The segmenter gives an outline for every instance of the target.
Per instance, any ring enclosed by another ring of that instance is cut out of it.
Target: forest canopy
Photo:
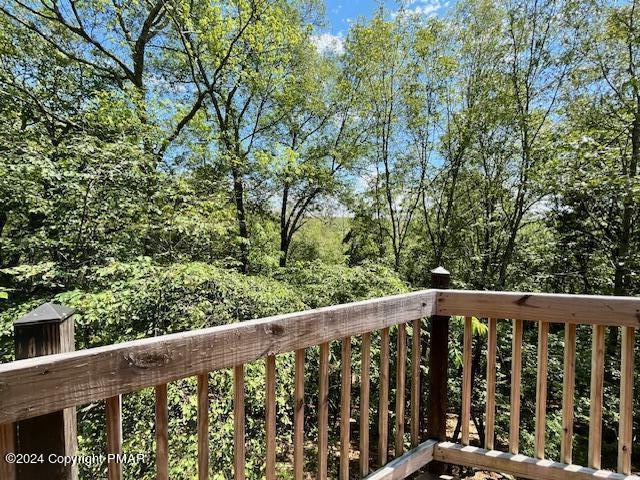
[[[0,263],[4,296],[24,293],[21,277],[63,288],[90,284],[94,267],[145,257],[161,263],[188,261],[217,262],[245,273],[271,273],[293,261],[319,260],[352,266],[369,260],[389,266],[413,286],[426,285],[428,269],[441,263],[456,273],[456,281],[475,288],[526,288],[553,291],[628,294],[638,290],[638,169],[640,116],[637,69],[638,42],[636,5],[552,0],[529,2],[460,1],[446,17],[427,17],[383,8],[353,24],[338,49],[318,49],[323,6],[315,2],[259,0],[224,2],[124,2],[3,0],[0,19],[1,107]],[[318,221],[343,238],[327,250]]]
[[[450,270],[455,288],[627,295],[640,294],[640,10],[637,0],[459,0],[445,16],[420,15],[400,4],[394,9],[380,6],[370,18],[359,18],[330,49],[320,45],[325,19],[323,3],[311,0],[0,0],[0,356],[3,362],[13,359],[12,322],[44,300],[55,299],[78,309],[77,344],[81,348],[429,287],[429,270],[440,265]],[[196,462],[187,444],[195,413],[191,403],[175,423],[185,454],[172,465],[172,478],[186,478]],[[143,442],[151,395],[133,397],[127,407],[140,415],[128,428],[130,443]],[[80,449],[98,449],[102,441],[94,406],[82,412]],[[617,332],[607,338],[606,381],[619,378]],[[259,477],[261,444],[257,439],[248,468]],[[186,383],[172,386],[174,409],[193,385]],[[212,465],[230,464],[231,446],[225,443]],[[551,331],[550,352],[562,350],[562,332]],[[224,393],[231,381],[229,373],[220,373],[215,395]],[[255,414],[261,408],[258,385],[249,383]],[[615,448],[613,412],[603,437]],[[277,394],[284,410],[290,385],[280,385]],[[459,388],[456,360],[452,358],[452,388]],[[460,325],[452,327],[452,342],[459,347]],[[640,405],[636,402],[634,431],[640,431]],[[576,401],[585,424],[589,406]],[[551,425],[560,418],[558,409],[550,410]],[[507,328],[500,348],[509,349]],[[524,450],[532,446],[525,427]],[[223,429],[220,446],[232,437]],[[136,476],[153,475],[142,466]],[[588,357],[587,341],[578,356]],[[481,428],[480,408],[473,419]],[[557,450],[560,438],[547,440]]]

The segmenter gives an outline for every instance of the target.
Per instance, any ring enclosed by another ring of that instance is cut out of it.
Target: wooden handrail
[[[437,294],[436,315],[448,315],[502,318],[559,323],[587,324],[611,326],[623,326],[640,328],[640,297],[626,297],[510,292],[443,290],[438,290]]]
[[[435,310],[435,290],[426,290],[417,292],[247,321],[239,323],[138,340],[63,354],[49,355],[0,365],[0,424],[11,422],[91,402],[196,375],[253,361],[266,356],[289,352],[407,322],[433,314]]]

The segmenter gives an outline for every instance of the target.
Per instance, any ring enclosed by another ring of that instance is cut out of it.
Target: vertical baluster
[[[361,363],[361,381],[360,404],[360,472],[362,478],[368,475],[369,471],[369,407],[370,385],[370,357],[371,337],[371,333],[365,333],[362,340]]]
[[[294,426],[294,476],[295,480],[302,480],[304,475],[304,380],[305,368],[304,370],[305,356],[305,349],[300,349],[295,351],[295,395]]]
[[[411,422],[410,427],[411,447],[414,448],[419,444],[419,427],[420,405],[420,377],[421,355],[421,343],[420,339],[421,323],[421,319],[415,319],[412,323],[412,360],[411,364],[412,368],[411,393]]]
[[[494,447],[495,403],[496,381],[496,361],[497,339],[497,318],[489,318],[488,323],[487,361],[487,367],[486,376],[487,380],[486,393],[485,448],[491,451]]]
[[[342,340],[341,371],[341,399],[340,422],[340,479],[349,480],[349,464],[350,442],[350,426],[351,404],[351,338],[347,337]]]
[[[328,441],[328,404],[329,382],[328,374],[329,370],[328,361],[329,363],[329,343],[324,343],[320,345],[319,386],[319,398],[318,427],[318,480],[327,480]]]
[[[396,407],[395,430],[395,456],[398,457],[404,453],[404,448],[405,394],[406,368],[406,328],[405,324],[398,324],[397,351],[396,388]]]
[[[208,390],[208,374],[197,375],[197,431],[198,453],[198,476],[199,480],[207,480],[209,468],[209,438],[208,429],[209,425],[208,414],[209,407]]]
[[[463,354],[463,373],[462,396],[462,424],[461,428],[462,436],[461,440],[463,445],[469,445],[469,433],[471,405],[471,387],[472,347],[472,317],[465,317],[464,323]]]
[[[10,480],[15,480],[16,474],[15,464],[7,462],[5,459],[6,454],[11,453],[16,453],[15,425],[14,423],[0,424],[0,478]]]
[[[162,384],[155,387],[155,427],[156,449],[156,462],[157,480],[168,480],[168,411],[167,384]]]
[[[588,466],[591,468],[600,469],[601,463],[602,412],[603,388],[605,327],[601,325],[593,325],[592,348],[591,375],[590,409],[589,426],[588,459]]]
[[[633,416],[634,355],[635,327],[622,327],[621,375],[620,396],[619,441],[618,448],[618,471],[623,474],[630,475],[631,471],[632,438]]]
[[[245,476],[245,396],[244,373],[244,365],[241,364],[234,367],[234,459],[234,478],[237,480],[244,480]]]
[[[567,323],[565,327],[564,358],[563,390],[562,403],[562,425],[561,448],[561,462],[568,464],[572,464],[572,458],[573,427],[574,415],[574,399],[575,377],[576,337],[576,325]]]
[[[535,457],[543,459],[544,455],[546,424],[547,383],[548,365],[548,339],[549,323],[541,321],[538,324],[537,380],[536,387],[536,409],[535,432]]]
[[[389,384],[389,329],[388,327],[381,330],[380,365],[380,374],[379,381],[380,385],[379,402],[379,462],[380,466],[387,464],[388,438],[388,418]]]
[[[266,476],[267,480],[275,480],[276,448],[276,401],[275,394],[276,360],[274,355],[270,355],[266,357]]]
[[[106,415],[107,437],[107,454],[122,454],[122,402],[121,395],[117,395],[106,399]],[[108,461],[108,480],[122,480],[122,464],[115,461]]]
[[[520,413],[520,403],[522,356],[522,342],[523,324],[522,320],[513,320],[513,327],[512,352],[511,394],[511,409],[510,420],[509,449],[510,453],[517,454],[519,450],[519,435]]]

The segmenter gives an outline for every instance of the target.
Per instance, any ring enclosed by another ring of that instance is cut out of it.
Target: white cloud
[[[439,10],[443,6],[439,2],[435,2],[437,3],[425,4],[417,6],[410,10],[410,13],[416,15],[421,15],[430,16]]]
[[[441,0],[411,0],[406,4],[408,8],[405,8],[403,13],[408,16],[423,17],[432,17],[440,10],[448,7],[449,3],[448,1],[444,4],[439,1]],[[397,11],[392,14],[393,17],[397,16],[401,12]]]
[[[312,42],[315,46],[319,53],[324,54],[335,54],[339,55],[344,53],[344,39],[342,35],[336,35],[328,33],[324,33],[317,35],[313,35],[311,39]]]

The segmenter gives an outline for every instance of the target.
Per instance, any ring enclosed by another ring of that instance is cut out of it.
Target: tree
[[[570,67],[575,47],[574,42],[575,37],[568,21],[578,12],[570,4],[553,0],[515,0],[506,3],[506,29],[504,36],[508,49],[506,74],[511,87],[512,105],[518,142],[518,162],[515,166],[515,183],[516,195],[505,226],[509,234],[501,256],[497,284],[497,288],[503,288],[506,282],[507,270],[515,250],[517,238],[525,216],[547,193],[540,190],[536,179],[549,157],[547,136],[550,119],[557,104],[559,93]]]
[[[167,71],[156,67],[164,57],[172,33],[169,28],[168,13],[174,7],[167,0],[122,2],[114,1],[101,4],[73,0],[49,2],[41,0],[5,0],[0,7],[4,21],[13,28],[21,32],[24,41],[39,43],[57,58],[82,70],[85,79],[102,79],[108,87],[130,102],[140,122],[153,130],[149,135],[161,132],[157,138],[144,137],[145,148],[156,160],[161,159],[171,141],[175,139],[199,110],[203,100],[202,95],[195,95],[190,100],[188,95],[180,98],[190,106],[177,112],[175,118],[169,113],[173,126],[167,125],[163,119],[167,117],[167,112],[159,110],[148,101],[155,96],[168,98],[166,86],[178,84],[179,78],[166,78]],[[8,79],[15,88],[22,85],[21,92],[37,106],[42,105],[41,99],[35,97],[17,69],[12,69]],[[92,95],[87,95],[85,102],[92,100]],[[30,75],[35,70],[29,68]],[[20,47],[28,48],[26,43]]]
[[[248,251],[250,239],[246,201],[247,178],[252,172],[251,157],[261,138],[282,118],[272,115],[276,92],[293,79],[291,68],[297,46],[303,39],[302,20],[297,10],[284,1],[259,0],[235,2],[230,8],[236,20],[230,21],[225,10],[218,6],[202,2],[178,12],[174,18],[183,48],[186,53],[185,66],[191,74],[191,80],[198,90],[206,94],[209,116],[213,119],[219,155],[231,174],[233,199],[236,209],[242,270],[246,273],[249,269]],[[211,32],[211,25],[217,25],[218,29]],[[221,68],[227,62],[230,68]]]
[[[640,32],[638,25],[640,18],[638,2],[634,0],[631,4],[618,7],[613,7],[596,2],[594,14],[601,19],[594,32],[596,43],[591,43],[590,56],[592,66],[599,74],[595,80],[600,95],[596,99],[605,110],[614,115],[607,122],[595,125],[598,144],[604,140],[600,135],[615,136],[606,143],[607,150],[611,150],[617,160],[614,167],[622,182],[618,203],[620,219],[612,232],[615,239],[612,251],[612,262],[614,266],[614,274],[613,291],[615,295],[624,295],[630,292],[632,279],[630,266],[636,264],[637,260],[632,257],[634,240],[637,236],[638,229],[634,227],[639,211],[638,182],[636,178],[640,156],[640,78],[638,74],[640,51]]]
[[[296,68],[297,81],[289,85],[277,99],[277,114],[281,119],[272,131],[272,148],[263,152],[263,160],[265,169],[280,203],[279,213],[280,229],[280,266],[286,266],[290,248],[294,236],[304,224],[310,213],[322,206],[323,200],[339,199],[348,189],[350,184],[349,177],[357,166],[359,158],[363,151],[366,134],[357,118],[356,100],[358,85],[349,78],[348,65],[343,59],[333,56],[329,57],[318,54],[310,44],[305,50],[301,50]]]
[[[428,111],[432,98],[428,91],[413,88],[417,83],[417,65],[412,61],[411,20],[400,15],[393,20],[384,20],[384,12],[381,8],[368,25],[355,26],[347,43],[347,58],[352,67],[355,81],[361,85],[358,101],[360,117],[367,119],[363,127],[367,129],[371,145],[372,166],[371,179],[369,187],[373,192],[379,229],[390,239],[394,257],[394,268],[400,270],[402,256],[424,187],[429,159],[430,141],[421,136],[430,130]],[[409,139],[402,132],[408,126],[417,142],[413,151],[409,149]],[[380,237],[381,252],[384,240]],[[423,116],[425,108],[428,117]]]

